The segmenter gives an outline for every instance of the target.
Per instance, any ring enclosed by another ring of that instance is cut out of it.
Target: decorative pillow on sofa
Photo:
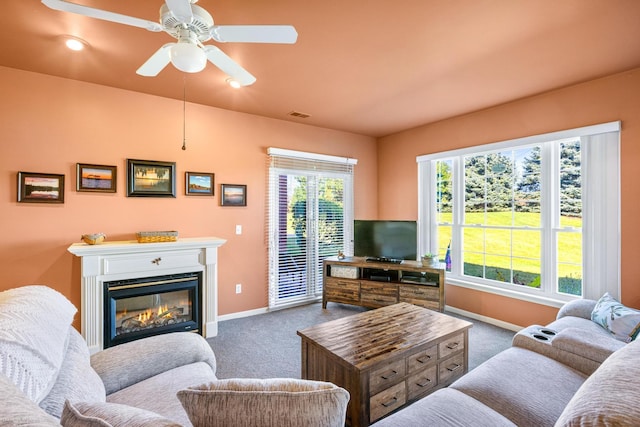
[[[36,403],[29,399],[5,376],[0,374],[0,426],[18,426],[59,427],[59,420],[41,410]]]
[[[640,311],[625,306],[619,302],[608,293],[605,293],[597,302],[591,314],[591,320],[595,322],[613,334],[615,338],[624,342],[629,342],[635,340],[640,330]]]
[[[100,402],[90,403],[82,402],[72,403],[67,401],[64,407],[61,420],[61,425],[65,427],[182,427],[181,425],[159,415],[149,411],[122,404]]]
[[[55,382],[50,392],[39,404],[40,408],[60,419],[66,400],[75,401],[106,402],[106,393],[104,385],[101,379],[90,364],[90,355],[86,342],[77,330],[70,328],[69,337],[69,342],[63,363]]]
[[[344,427],[349,394],[346,390],[331,383],[325,382],[294,379],[275,379],[233,379],[216,381],[179,391],[177,395],[194,427],[214,427],[221,426],[250,427],[254,426],[271,427],[303,426],[308,427]]]
[[[556,422],[554,427],[570,427],[637,426],[640,419],[640,388],[635,385],[638,377],[640,377],[640,364],[636,363],[640,358],[640,340],[636,340],[611,354],[602,364],[582,385],[571,399]]]
[[[66,297],[49,287],[38,285],[31,285],[0,292],[0,373],[6,376],[24,393],[33,401],[38,403],[48,394],[56,379],[66,351],[69,332],[73,318],[77,310]]]

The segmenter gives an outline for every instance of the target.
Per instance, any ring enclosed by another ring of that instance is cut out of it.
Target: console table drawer
[[[370,395],[374,395],[380,391],[385,389],[403,379],[406,373],[405,359],[402,359],[395,362],[393,362],[376,370],[371,372],[369,377],[370,385],[369,384]]]
[[[438,367],[436,364],[418,373],[411,376],[407,379],[408,399],[412,400],[435,387],[438,383],[437,379]]]
[[[440,302],[438,301],[426,300],[401,298],[399,302],[407,302],[418,306],[436,311],[442,311],[441,309]]]
[[[407,401],[407,396],[405,384],[406,383],[402,382],[373,396],[370,400],[370,422],[374,422],[385,415],[404,405]]]
[[[451,338],[440,343],[438,347],[440,359],[445,358],[450,355],[456,352],[463,350],[465,345],[464,338],[464,334],[460,334]]]
[[[360,288],[361,293],[360,295],[361,301],[364,305],[368,306],[377,307],[398,303],[398,295],[397,286],[393,284],[362,282]]]
[[[435,363],[437,359],[437,346],[434,345],[425,350],[415,353],[411,355],[407,358],[408,372],[411,373],[417,372],[423,369],[430,364]]]
[[[327,296],[336,301],[349,303],[355,301],[359,301],[360,287],[359,281],[355,280],[339,279],[326,279],[324,285],[324,291]]]
[[[439,363],[439,377],[438,384],[446,384],[456,378],[462,375],[466,370],[463,352],[457,355],[443,361]]]
[[[440,296],[440,291],[439,287],[435,286],[417,285],[409,285],[403,284],[399,286],[400,298],[417,299],[430,299],[439,300]]]

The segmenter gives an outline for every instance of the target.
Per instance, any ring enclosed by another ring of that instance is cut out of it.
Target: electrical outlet
[[[236,284],[235,294],[236,292],[236,294],[240,294],[242,291],[242,285],[240,284]]]
[[[236,231],[235,229],[236,235],[241,235],[242,233],[242,225],[236,225]]]

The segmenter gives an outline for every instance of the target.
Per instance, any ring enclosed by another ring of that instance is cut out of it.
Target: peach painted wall
[[[621,257],[621,298],[623,303],[640,309],[640,247],[637,243],[640,232],[640,193],[637,184],[640,161],[640,68],[630,71],[542,94],[485,110],[427,125],[382,138],[378,141],[378,189],[378,213],[381,218],[417,218],[417,171],[416,156],[488,143],[618,120],[622,121],[621,144],[621,226],[622,230]],[[554,319],[557,309],[449,285],[446,289],[447,305],[518,325],[543,324]]]
[[[355,191],[367,197],[356,197],[355,216],[375,217],[377,206],[377,156],[375,139],[363,136],[187,103],[187,151],[182,150],[182,102],[76,81],[0,67],[0,131],[0,215],[1,221],[0,244],[0,290],[34,283],[49,284],[80,306],[80,261],[66,250],[85,233],[105,232],[110,240],[133,240],[138,230],[178,230],[181,237],[214,236],[228,240],[219,250],[219,314],[226,314],[267,307],[267,279],[265,215],[267,165],[266,147],[275,147],[357,158]],[[126,198],[126,158],[177,162],[177,198]],[[17,171],[65,174],[65,203],[60,205],[16,203]],[[117,194],[75,192],[75,169],[78,162],[117,166]],[[184,171],[215,172],[216,197],[185,196]],[[248,184],[248,207],[220,207],[218,195],[220,183]],[[243,294],[235,295],[235,283],[243,284]],[[243,235],[235,235],[235,224],[243,225]]]

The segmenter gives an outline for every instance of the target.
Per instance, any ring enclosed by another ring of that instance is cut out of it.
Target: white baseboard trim
[[[496,319],[453,307],[447,305],[444,310],[447,311],[484,322],[499,327],[516,332],[521,330],[523,327]],[[253,316],[255,315],[264,314],[270,311],[268,307],[267,307],[222,315],[217,318],[219,322]]]
[[[264,314],[270,311],[265,307],[263,308],[256,309],[240,312],[232,313],[225,315],[218,316],[218,322],[222,321],[248,317],[255,315]]]
[[[445,311],[447,311],[484,322],[499,327],[517,332],[524,328],[521,326],[502,321],[475,313],[449,306],[445,306]]]

